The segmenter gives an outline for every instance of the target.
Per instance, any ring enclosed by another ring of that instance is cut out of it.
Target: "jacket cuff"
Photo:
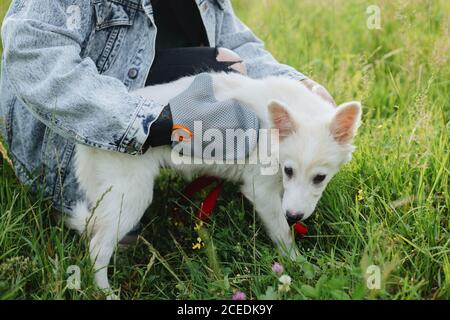
[[[118,151],[134,155],[145,153],[144,146],[149,135],[151,126],[159,116],[165,106],[150,100],[146,100],[142,98],[142,101],[139,106],[135,115],[133,116],[133,120],[123,137],[118,147]]]

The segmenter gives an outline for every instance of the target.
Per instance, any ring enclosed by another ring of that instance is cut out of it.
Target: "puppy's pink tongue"
[[[298,222],[294,224],[294,229],[295,233],[301,236],[304,236],[308,234],[308,230],[307,226],[302,223]]]

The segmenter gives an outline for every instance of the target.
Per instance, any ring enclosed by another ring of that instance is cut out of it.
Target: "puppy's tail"
[[[66,218],[66,225],[70,228],[75,230],[81,234],[85,232],[91,232],[90,228],[93,224],[91,220],[93,215],[89,209],[87,201],[78,201],[71,215]]]

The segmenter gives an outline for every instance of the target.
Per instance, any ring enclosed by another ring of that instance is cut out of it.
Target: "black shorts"
[[[160,84],[174,81],[184,76],[195,75],[204,72],[218,72],[222,71],[229,72],[238,72],[229,67],[237,62],[236,61],[230,62],[221,62],[217,61],[218,49],[209,47],[188,47],[186,48],[179,48],[159,50],[155,53],[155,57],[150,72],[146,81],[146,86]]]

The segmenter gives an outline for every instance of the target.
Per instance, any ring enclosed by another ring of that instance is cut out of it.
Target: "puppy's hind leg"
[[[145,188],[145,190],[141,189],[140,192],[132,192],[132,190],[112,191],[105,197],[95,210],[92,221],[95,225],[90,228],[92,231],[92,237],[90,241],[90,256],[95,268],[95,279],[97,286],[105,292],[109,298],[114,297],[108,281],[108,265],[111,258],[118,243],[140,220],[146,209],[151,203],[153,195],[153,183]]]

